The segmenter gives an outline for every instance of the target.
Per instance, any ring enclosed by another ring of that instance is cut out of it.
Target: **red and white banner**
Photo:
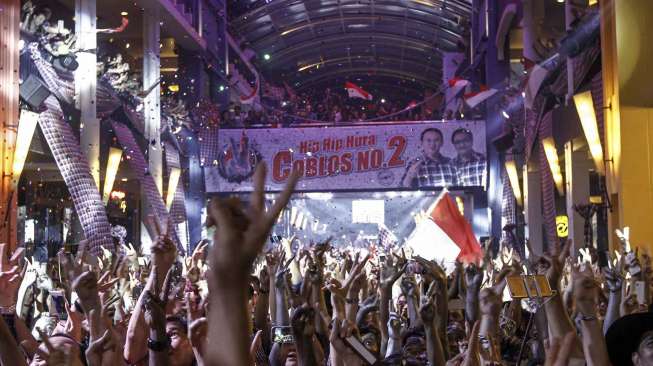
[[[464,97],[466,103],[470,108],[474,108],[481,103],[493,95],[498,91],[492,88],[488,89],[486,86],[481,86],[481,90],[478,92],[474,92],[465,94]]]
[[[371,94],[355,84],[350,82],[346,82],[345,85],[345,89],[347,90],[349,98],[359,98],[367,100],[371,100],[374,98]]]
[[[485,181],[486,169],[484,165],[486,148],[485,123],[480,121],[448,121],[444,122],[420,122],[386,125],[365,125],[334,127],[316,127],[269,129],[220,129],[218,138],[220,150],[218,156],[213,162],[204,162],[207,192],[220,192],[251,191],[254,166],[260,161],[265,161],[269,171],[265,187],[268,192],[282,190],[292,170],[298,170],[302,176],[297,186],[298,191],[334,190],[409,188],[421,188],[440,187],[444,185],[463,186],[471,184],[443,184],[420,181],[417,186],[406,186],[405,177],[409,168],[417,163],[426,163],[425,154],[435,152],[446,167],[447,172],[455,175],[459,154],[473,154],[478,167],[473,171],[480,177],[468,181]],[[463,128],[469,137],[467,144],[452,145],[452,133]],[[428,167],[430,173],[439,169]]]

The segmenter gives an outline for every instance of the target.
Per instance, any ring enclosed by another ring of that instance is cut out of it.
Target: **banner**
[[[251,191],[253,170],[259,161],[266,161],[268,168],[266,191],[282,190],[292,170],[298,170],[302,175],[297,187],[297,191],[336,190],[366,190],[404,188],[418,189],[449,186],[454,187],[485,186],[487,175],[485,125],[482,121],[447,121],[381,125],[289,128],[281,129],[220,129],[218,138],[220,149],[217,159],[205,164],[206,192]]]

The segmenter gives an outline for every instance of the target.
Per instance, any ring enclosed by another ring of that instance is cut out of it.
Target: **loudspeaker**
[[[79,65],[74,56],[70,55],[63,56],[55,57],[52,63],[55,68],[61,71],[65,71],[69,72],[74,71],[79,67]]]
[[[20,98],[34,110],[38,111],[46,98],[50,96],[51,93],[43,81],[38,77],[32,74],[31,73],[25,81],[20,85],[19,92]]]
[[[513,148],[515,135],[514,135],[514,130],[510,129],[496,138],[492,140],[492,143],[499,152],[503,152],[507,150],[512,147]]]

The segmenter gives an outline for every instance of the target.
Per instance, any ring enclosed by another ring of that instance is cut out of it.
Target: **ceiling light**
[[[123,11],[119,14],[122,16],[127,16],[128,14],[128,12],[124,11]]]
[[[510,115],[504,110],[501,111],[501,112],[504,118],[505,117],[507,119],[511,118],[510,117]]]
[[[266,61],[270,60],[271,56],[270,55],[266,53],[266,55],[265,53],[263,57]]]
[[[547,160],[552,174],[555,185],[560,195],[564,195],[564,190],[563,179],[561,170],[557,151],[553,137],[548,137],[544,139],[543,138],[542,143]]]
[[[597,170],[601,174],[605,174],[604,161],[604,157],[599,133],[597,124],[597,120],[593,102],[592,95],[590,91],[585,92],[574,95],[574,101],[589,148]]]

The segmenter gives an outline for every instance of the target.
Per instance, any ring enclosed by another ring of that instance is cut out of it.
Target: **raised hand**
[[[96,309],[99,308],[100,302],[98,292],[97,278],[94,272],[86,271],[73,278],[72,284],[72,288],[77,294],[81,304],[85,311],[88,312],[92,309]]]
[[[208,227],[217,223],[215,247],[212,251],[213,271],[221,276],[227,281],[231,279],[238,281],[245,279],[251,270],[252,263],[263,247],[278,216],[287,203],[298,179],[298,174],[291,175],[289,182],[269,212],[265,212],[264,195],[264,186],[266,171],[265,165],[261,163],[257,166],[254,176],[254,191],[251,197],[251,204],[248,210],[244,209],[239,199],[234,198],[220,199],[212,199],[210,206],[210,217],[207,223]]]
[[[0,243],[0,308],[10,308],[16,305],[17,293],[23,278],[23,273],[20,265],[24,249],[19,247],[8,260],[8,244]]]
[[[470,264],[465,270],[465,278],[468,290],[469,291],[479,291],[483,281],[484,273],[474,264]]]
[[[419,313],[422,323],[426,327],[433,327],[435,319],[437,313],[436,308],[431,298],[429,301],[421,305],[419,309]]]
[[[162,276],[171,268],[175,261],[177,257],[177,250],[174,243],[169,237],[165,235],[161,235],[153,244],[151,248],[152,254],[152,265],[160,271],[159,275]]]
[[[606,267],[603,271],[605,282],[610,292],[614,292],[621,291],[623,282],[623,277],[618,269],[614,268],[610,268]]]
[[[559,289],[560,281],[566,259],[569,255],[569,250],[573,241],[567,240],[560,250],[560,246],[556,246],[551,252],[550,255],[546,255],[541,258],[543,260],[548,264],[548,268],[546,271],[546,276],[553,290]]]
[[[596,282],[590,269],[583,272],[577,271],[575,267],[572,267],[573,295],[576,308],[583,316],[595,316],[599,289],[597,282]]]
[[[394,284],[399,278],[403,274],[405,273],[407,267],[407,263],[403,263],[401,266],[399,260],[395,261],[393,256],[387,256],[385,263],[381,263],[380,278],[380,286],[382,289],[387,291],[391,289]]]

